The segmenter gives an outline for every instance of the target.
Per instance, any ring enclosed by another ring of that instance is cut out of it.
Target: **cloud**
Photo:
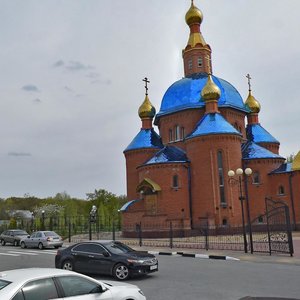
[[[37,99],[33,99],[33,102],[38,104],[42,102],[39,98],[35,98]]]
[[[67,70],[71,71],[75,71],[88,70],[93,69],[95,68],[89,65],[86,65],[78,61],[69,61],[65,67]]]
[[[98,80],[94,80],[89,83],[94,84],[98,84],[109,85],[113,82],[109,79],[104,79],[100,80],[100,79]]]
[[[29,84],[27,85],[26,85],[22,87],[22,90],[32,92],[39,92],[39,88],[38,90],[37,86]]]
[[[60,67],[64,65],[64,61],[63,60],[59,60],[53,64],[53,67]]]
[[[23,152],[9,152],[8,155],[9,156],[21,157],[22,156],[32,156],[31,153]]]
[[[73,92],[73,90],[67,86],[63,86],[65,87],[63,89],[68,92]]]

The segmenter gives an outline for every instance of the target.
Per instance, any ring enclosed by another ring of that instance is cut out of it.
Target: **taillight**
[[[47,237],[47,240],[48,242],[53,240],[52,239],[51,237]]]

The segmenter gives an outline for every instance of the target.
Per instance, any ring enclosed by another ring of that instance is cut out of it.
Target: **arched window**
[[[285,193],[285,191],[284,186],[280,185],[278,190],[278,194],[280,195],[284,195]]]
[[[192,68],[192,59],[189,59],[188,62],[188,69],[191,70]]]
[[[260,175],[258,171],[254,171],[256,172],[253,172],[253,183],[255,184],[259,184],[260,182]]]
[[[224,178],[223,162],[223,158],[222,151],[218,151],[217,156],[218,171],[219,179],[219,184],[220,196],[220,200],[221,204],[226,205],[225,193]]]
[[[173,178],[172,187],[174,188],[178,188],[179,187],[178,182],[178,175],[174,175]]]
[[[202,59],[200,56],[198,59],[198,67],[201,68],[203,63]]]
[[[229,225],[228,224],[228,222],[226,218],[225,217],[222,221],[222,225],[225,226]]]
[[[185,128],[183,127],[181,127],[181,139],[183,140],[185,137]]]
[[[175,127],[175,141],[179,141],[180,139],[180,127],[181,126],[177,125]]]
[[[169,129],[169,142],[172,142],[173,140],[173,134],[172,129]]]

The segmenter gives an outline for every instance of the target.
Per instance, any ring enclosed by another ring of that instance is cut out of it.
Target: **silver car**
[[[38,231],[25,238],[21,239],[20,244],[22,248],[37,248],[41,249],[49,247],[59,248],[63,245],[63,241],[61,237],[56,233],[53,231]]]
[[[99,281],[87,276],[70,271],[50,268],[30,268],[26,269],[19,269],[0,272],[0,300],[47,300],[51,299],[86,300],[146,300],[146,298],[141,290],[135,285],[124,283],[103,281]]]

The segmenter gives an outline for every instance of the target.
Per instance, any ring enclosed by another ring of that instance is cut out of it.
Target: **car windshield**
[[[54,236],[58,236],[55,232],[51,231],[47,231],[49,232],[44,232],[45,236],[47,237]]]
[[[27,235],[29,234],[25,231],[21,230],[13,232],[16,234],[14,235]]]
[[[0,280],[0,291],[2,289],[11,283],[11,282],[3,280]]]
[[[105,245],[107,249],[111,252],[115,254],[126,253],[136,251],[126,245],[121,243],[110,243]]]

